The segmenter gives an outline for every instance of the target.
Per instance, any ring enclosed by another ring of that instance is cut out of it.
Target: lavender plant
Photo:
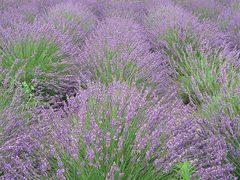
[[[153,45],[161,48],[165,48],[166,43],[163,39],[168,33],[172,31],[178,35],[180,39],[184,42],[185,39],[192,38],[194,37],[198,43],[209,48],[210,45],[212,49],[213,48],[224,48],[226,44],[225,39],[226,34],[219,32],[219,26],[211,22],[206,20],[202,22],[199,22],[198,18],[185,10],[179,6],[174,4],[167,1],[168,2],[157,4],[153,4],[153,7],[149,9],[149,12],[147,16],[145,21],[145,25],[150,35],[151,40],[153,41]]]
[[[218,98],[225,96],[226,103],[228,101],[227,105],[231,102],[234,108],[236,109],[238,102],[236,102],[236,93],[232,93],[238,88],[238,75],[236,72],[237,67],[234,68],[236,59],[236,57],[232,59],[231,56],[226,55],[221,49],[217,50],[200,50],[199,46],[192,47],[189,45],[186,49],[182,48],[181,43],[177,43],[175,47],[171,44],[171,50],[167,52],[170,57],[170,63],[176,71],[176,75],[177,79],[180,83],[180,94],[186,102],[189,97],[196,104],[202,104],[202,102],[208,103],[208,98],[212,99],[215,103],[221,99]],[[226,96],[227,88],[229,91],[230,96]],[[226,86],[223,89],[223,84]]]
[[[190,0],[185,0],[183,1],[175,1],[179,4],[178,5],[182,6],[188,10],[193,12],[200,20],[211,19],[217,19],[219,14],[221,13],[221,11],[224,7],[221,3],[215,0],[206,1],[206,0],[196,0],[188,1]]]
[[[232,119],[236,118],[240,116],[240,108],[239,110],[240,104],[240,91],[239,93],[240,83],[239,78],[240,76],[238,71],[231,66],[229,65],[225,65],[220,68],[220,81],[221,87],[217,96],[210,97],[206,97],[206,101],[201,110],[201,115],[205,118],[211,120],[212,118],[213,117],[218,115],[219,114],[223,114],[221,115],[226,116]]]
[[[75,98],[72,98],[68,101],[69,105],[65,107],[66,115],[63,110],[55,113],[51,111],[45,113],[45,122],[51,121],[52,139],[49,152],[51,152],[52,158],[50,162],[53,171],[58,179],[140,179],[167,179],[171,175],[171,171],[167,172],[162,171],[163,166],[154,162],[160,161],[166,152],[164,144],[166,136],[162,128],[166,120],[163,112],[156,110],[164,107],[161,102],[154,106],[155,100],[148,101],[147,96],[147,91],[143,94],[138,92],[136,87],[129,88],[128,84],[115,82],[110,86],[106,87],[99,83],[88,86],[88,90],[83,90],[79,92]],[[170,97],[166,96],[162,101],[163,102]],[[159,115],[163,118],[160,121]]]
[[[144,18],[147,13],[146,3],[137,1],[136,2],[132,1],[130,2],[122,1],[118,1],[112,0],[106,3],[106,5],[105,16],[110,17],[118,16],[126,18],[127,17],[131,18],[135,20],[140,23],[142,22]]]
[[[64,95],[68,90],[73,88],[74,81],[70,79],[71,77],[70,69],[73,63],[78,49],[72,44],[68,37],[55,30],[51,25],[47,25],[33,24],[35,25],[25,24],[25,26],[18,27],[18,30],[8,30],[3,32],[4,37],[0,52],[2,57],[1,68],[8,72],[5,78],[9,78],[11,83],[14,83],[14,87],[20,85],[30,96],[35,95],[40,95],[48,99],[52,96],[57,95]],[[14,82],[18,73],[20,76],[17,83]]]
[[[82,67],[89,72],[88,74],[91,79],[101,79],[107,86],[107,83],[111,83],[114,78],[121,81],[126,81],[130,84],[136,81],[138,85],[140,85],[156,87],[162,91],[171,84],[167,78],[168,68],[165,60],[160,53],[154,53],[152,54],[149,52],[150,46],[142,28],[132,20],[115,17],[107,18],[104,24],[99,26],[92,36],[87,39],[85,49],[83,55],[83,59],[84,59]],[[118,30],[112,29],[117,26]]]
[[[192,119],[186,118],[183,122],[172,131],[173,135],[168,142],[169,156],[166,160],[171,163],[166,163],[170,169],[175,163],[185,161],[189,161],[194,168],[195,168],[195,172],[193,173],[192,178],[209,179],[234,179],[231,173],[232,173],[234,169],[232,165],[228,162],[227,155],[228,152],[227,145],[223,137],[211,132],[207,131],[203,126],[203,122],[198,119]]]
[[[40,138],[44,135],[42,129],[39,129],[35,121],[34,124],[31,118],[36,115],[37,111],[34,111],[35,115],[28,111],[24,104],[20,104],[13,101],[10,106],[0,113],[0,179],[38,179],[42,177],[47,177],[48,164],[44,151],[42,144],[41,146]],[[17,97],[13,100],[22,100]]]
[[[232,74],[227,74],[227,70],[231,67],[224,66],[221,70],[221,85],[222,85],[220,93],[216,97],[212,97],[203,107],[203,108],[200,112],[202,117],[206,118],[205,124],[205,128],[218,135],[224,137],[227,145],[228,154],[227,156],[228,160],[232,165],[234,169],[233,175],[239,178],[240,174],[239,173],[240,168],[239,163],[239,154],[238,156],[239,148],[239,129],[238,120],[240,116],[240,104],[239,81],[239,75],[234,71],[232,71]]]
[[[148,33],[152,45],[155,50],[160,50],[166,46],[166,44],[164,41],[164,37],[168,35],[170,35],[169,32],[173,32],[178,34],[179,38],[183,41],[186,39],[191,38],[191,36],[195,36],[194,31],[198,25],[197,18],[186,12],[181,8],[178,6],[171,4],[173,3],[167,2],[169,3],[163,3],[163,5],[159,4],[155,5],[153,3],[153,7],[149,9],[149,12],[146,18],[144,23]]]
[[[119,81],[125,81],[129,83],[129,85],[136,81],[141,84],[156,86],[156,82],[163,82],[163,85],[159,84],[162,87],[168,83],[167,76],[167,69],[166,60],[159,54],[150,54],[149,50],[150,46],[142,28],[132,20],[118,17],[113,17],[106,19],[105,23],[98,26],[95,32],[86,40],[86,44],[80,63],[80,65],[89,78],[95,81],[99,79],[106,85],[110,84],[115,78]]]
[[[217,94],[221,85],[218,80],[220,73],[219,68],[226,58],[222,54],[224,40],[217,40],[217,36],[211,37],[212,33],[203,29],[203,25],[208,25],[208,23],[202,24],[198,22],[196,18],[185,12],[176,5],[167,4],[157,10],[153,9],[147,17],[146,24],[153,39],[153,43],[156,50],[164,53],[169,60],[169,63],[173,70],[172,76],[180,85],[179,93],[185,103],[189,103],[191,101],[198,105],[199,105],[205,100],[205,95],[214,96]],[[211,42],[206,39],[207,36],[213,38]],[[159,18],[162,23],[157,22]],[[169,19],[164,18],[165,16]]]
[[[192,50],[188,50],[185,52],[179,52],[178,59],[174,60],[174,56],[171,60],[174,68],[177,72],[177,78],[180,83],[180,93],[185,97],[190,98],[194,103],[198,105],[205,100],[205,96],[216,96],[218,93],[221,85],[219,81],[220,73],[219,69],[221,65],[225,61],[224,57],[221,57],[218,52],[214,53],[205,51],[206,52],[201,52]]]
[[[73,42],[74,42],[79,46],[81,47],[87,34],[93,29],[96,23],[96,19],[94,15],[84,4],[79,2],[69,1],[70,2],[66,2],[58,4],[50,9],[48,11],[45,18],[47,21],[51,21],[55,26],[58,29],[63,32],[67,32],[72,38]]]
[[[10,104],[7,107],[0,111],[0,179],[15,179],[38,178],[44,175],[45,171],[44,160],[44,156],[40,142],[37,138],[42,137],[42,131],[37,130],[36,122],[33,121],[33,117],[37,115],[39,111],[34,111],[29,109],[25,102],[23,102],[22,97],[24,96],[24,92],[20,89],[15,89],[13,97]],[[0,94],[2,103],[2,98],[6,98],[2,95],[8,95],[6,94]]]
[[[211,123],[208,119],[208,121],[204,121],[204,127],[210,131],[210,132],[215,134],[224,138],[227,146],[227,158],[229,162],[232,165],[233,169],[232,173],[235,177],[239,178],[240,176],[239,172],[240,168],[239,160],[239,123],[238,125],[239,117],[231,119],[223,114],[219,114],[217,115],[213,115]]]
[[[43,15],[45,11],[55,4],[61,1],[62,0],[32,0],[30,1],[18,1],[10,2],[12,1],[4,2],[2,0],[1,4],[2,10],[0,10],[0,15],[1,13],[0,20],[0,25],[6,28],[8,27],[15,28],[17,24],[18,25],[22,23],[33,23]]]

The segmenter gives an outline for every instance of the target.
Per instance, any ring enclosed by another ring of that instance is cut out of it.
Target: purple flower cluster
[[[127,0],[1,0],[0,5],[0,179],[21,179],[57,179],[61,180],[84,179],[105,179],[109,180],[122,179],[218,179],[227,180],[240,178],[240,63],[239,51],[240,47],[240,3],[236,0],[151,0],[145,1]]]
[[[190,11],[191,11],[197,15],[200,19],[215,19],[219,17],[217,16],[221,13],[223,6],[223,4],[217,1],[213,0],[188,0],[184,1],[175,1],[177,2],[182,6]]]
[[[72,38],[75,43],[81,47],[87,35],[94,27],[96,23],[96,18],[92,12],[91,12],[87,6],[79,2],[75,2],[71,1],[69,2],[64,2],[50,8],[47,12],[45,19],[45,21],[50,22],[55,25],[55,27],[63,32],[67,32]]]
[[[172,139],[168,140],[167,146],[169,150],[169,156],[166,161],[170,161],[167,166],[170,166],[179,161],[189,161],[196,169],[193,177],[197,177],[203,179],[229,179],[233,178],[229,172],[233,171],[233,167],[227,160],[227,146],[224,138],[216,135],[207,131],[202,126],[202,122],[198,120],[187,119],[187,121],[183,123],[174,130],[172,132]]]
[[[51,110],[45,111],[43,116],[46,123],[52,122],[51,126],[51,130],[49,151],[52,157],[56,159],[57,168],[56,170],[58,178],[64,177],[68,179],[80,176],[91,179],[97,175],[101,178],[113,179],[115,177],[129,178],[134,177],[153,177],[155,176],[162,177],[168,174],[161,171],[164,167],[157,162],[162,161],[166,152],[165,145],[168,134],[165,130],[166,125],[174,121],[173,119],[181,115],[182,104],[175,100],[176,91],[170,93],[159,100],[155,98],[149,99],[149,90],[146,90],[142,93],[138,91],[136,87],[131,88],[125,83],[113,82],[111,86],[105,87],[99,82],[88,85],[88,89],[79,91],[76,97],[69,99],[67,106],[55,113]],[[137,172],[137,166],[144,170]],[[83,167],[75,169],[78,164]],[[90,174],[91,168],[94,172]]]
[[[65,94],[72,89],[74,89],[74,84],[76,84],[76,80],[74,80],[73,73],[74,65],[76,60],[75,59],[78,55],[79,48],[73,44],[70,37],[56,30],[53,25],[49,23],[47,24],[34,23],[34,24],[21,23],[14,27],[17,29],[2,29],[1,56],[2,56],[1,67],[7,72],[8,78],[11,78],[10,83],[15,82],[15,86],[20,83],[26,91],[33,91],[44,100],[49,98],[55,95],[59,98]],[[19,74],[19,80],[16,79],[16,74]]]
[[[33,113],[22,103],[21,98],[22,93],[19,91],[17,91],[18,95],[14,97],[10,105],[1,112],[0,113],[0,128],[1,126],[0,135],[0,163],[1,179],[26,179],[32,177],[38,178],[42,177],[46,174],[48,166],[47,165],[48,163],[43,152],[42,146],[40,141],[40,137],[44,134],[40,134],[45,131],[39,131],[38,126],[35,127],[36,123],[31,123],[32,115],[37,114],[37,110]]]
[[[136,23],[133,19],[129,18],[114,17],[110,17],[105,19],[102,23],[98,25],[96,29],[89,37],[86,42],[81,58],[79,58],[79,65],[88,76],[92,79],[98,74],[106,74],[110,71],[117,74],[119,73],[120,78],[127,79],[133,78],[137,80],[146,81],[150,84],[151,83],[158,83],[158,90],[161,85],[161,89],[166,89],[172,83],[167,79],[168,71],[168,66],[165,59],[158,53],[149,53],[150,43],[145,35],[145,31],[142,26]],[[111,66],[111,70],[109,70],[109,66]]]

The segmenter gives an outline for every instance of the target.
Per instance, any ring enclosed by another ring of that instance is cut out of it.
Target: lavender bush
[[[128,17],[133,19],[140,23],[142,22],[144,18],[147,13],[146,3],[137,1],[135,3],[134,1],[130,2],[118,1],[112,0],[105,4],[106,7],[105,14],[107,17],[112,16]]]
[[[74,42],[79,46],[81,47],[87,34],[93,29],[96,23],[96,18],[95,18],[93,13],[83,4],[79,2],[70,1],[68,2],[61,3],[49,9],[45,18],[47,21],[51,21],[55,26],[58,29],[63,32],[67,32],[72,38],[73,42]]]
[[[37,111],[30,110],[28,105],[22,99],[24,92],[20,89],[15,89],[14,93],[12,98],[7,101],[11,101],[9,105],[0,111],[0,175],[1,179],[23,179],[42,176],[44,172],[40,168],[45,166],[40,163],[44,163],[44,157],[38,154],[41,147],[39,142],[36,138],[39,132],[36,128],[36,123],[33,123],[33,116],[37,115]],[[1,106],[4,98],[4,95],[10,95],[5,93],[5,94],[1,94]],[[29,131],[34,132],[29,134]]]
[[[221,87],[217,96],[209,97],[208,99],[206,96],[206,102],[203,106],[201,116],[202,114],[205,118],[210,119],[218,114],[223,114],[223,116],[227,116],[231,119],[233,119],[240,116],[240,111],[239,107],[240,103],[240,94],[239,90],[240,86],[239,75],[239,71],[236,72],[231,66],[226,65],[220,68],[220,81]]]
[[[62,111],[57,112],[53,114],[52,111],[45,113],[45,121],[52,122],[51,126],[52,132],[50,151],[52,155],[50,162],[55,173],[59,179],[92,179],[96,178],[101,179],[137,179],[141,178],[146,179],[167,179],[171,175],[171,171],[163,172],[163,165],[159,163],[166,154],[165,144],[166,138],[166,134],[163,127],[170,117],[172,112],[176,111],[176,106],[172,107],[168,104],[171,109],[165,109],[167,106],[162,103],[175,98],[174,94],[164,97],[158,102],[156,102],[157,98],[150,100],[147,99],[148,92],[139,93],[135,86],[131,88],[125,83],[121,83],[113,82],[113,84],[107,87],[99,83],[88,86],[88,90],[79,91],[76,97],[69,100],[68,105],[65,110],[67,114]],[[159,112],[160,108],[163,112]]]
[[[185,0],[181,1],[175,1],[181,6],[182,6],[188,10],[191,11],[196,14],[196,16],[202,20],[207,19],[217,19],[219,14],[220,14],[222,9],[223,9],[223,4],[215,0],[205,1],[207,0],[194,0],[190,1],[188,0]]]
[[[205,95],[210,96],[214,96],[218,93],[220,86],[219,78],[220,74],[219,68],[223,62],[228,61],[226,56],[224,58],[225,53],[223,46],[225,43],[224,38],[219,40],[216,36],[220,35],[216,29],[211,30],[216,31],[217,35],[212,37],[212,32],[203,29],[203,26],[211,25],[208,23],[201,23],[193,16],[187,13],[182,9],[169,3],[157,9],[152,9],[146,20],[146,26],[153,40],[153,45],[157,51],[161,51],[169,59],[169,63],[173,70],[172,76],[179,82],[180,87],[179,92],[182,98],[185,103],[192,101],[196,104],[200,105],[205,98]],[[205,38],[208,37],[214,38],[210,41]]]
[[[15,99],[10,106],[0,113],[0,177],[3,179],[39,179],[42,177],[47,177],[48,164],[41,141],[40,137],[42,137],[44,132],[46,132],[41,129],[37,127],[40,127],[33,121],[33,117],[38,113],[35,111],[35,115],[27,108],[26,108],[24,104],[18,103],[21,102],[16,95]],[[17,99],[19,102],[15,103]]]
[[[237,177],[239,178],[240,174],[239,173],[239,167],[240,169],[239,162],[239,117],[231,119],[230,117],[223,115],[225,114],[220,114],[212,117],[212,121],[204,121],[203,126],[207,129],[212,133],[218,136],[220,136],[224,138],[226,144],[227,150],[227,158],[233,169],[232,170],[232,174]]]
[[[221,93],[215,97],[210,99],[205,105],[201,111],[201,116],[202,116],[208,119],[205,122],[204,127],[205,127],[215,134],[219,135],[225,138],[227,146],[228,154],[227,158],[232,165],[234,169],[233,174],[237,177],[239,177],[239,157],[238,153],[239,149],[239,127],[238,123],[240,115],[240,111],[239,107],[240,103],[239,82],[239,74],[235,72],[236,73],[227,76],[226,72],[229,67],[223,67],[221,70],[221,82],[222,86]]]
[[[134,22],[133,20],[119,17],[106,18],[105,23],[99,25],[90,37],[86,41],[86,45],[82,56],[79,60],[79,64],[90,79],[96,80],[100,78],[103,83],[107,85],[115,79],[122,81],[126,81],[131,85],[135,80],[139,83],[145,82],[143,83],[150,85],[155,86],[156,82],[162,82],[162,87],[169,85],[171,83],[167,79],[167,68],[166,61],[159,53],[153,54],[149,53],[150,46],[147,39],[144,35],[144,31],[142,27]]]
[[[4,27],[10,27],[14,28],[17,24],[26,23],[33,23],[43,15],[46,11],[48,9],[53,6],[57,3],[61,1],[62,0],[33,0],[29,1],[25,0],[26,1],[19,1],[15,2],[7,1],[6,2],[2,1],[1,3],[1,7],[0,14],[1,14],[0,21],[0,25]]]
[[[196,104],[200,104],[204,101],[206,96],[216,96],[218,93],[221,86],[220,81],[219,83],[220,74],[219,70],[225,60],[225,58],[221,56],[218,52],[214,53],[215,52],[200,51],[194,50],[190,45],[186,51],[180,51],[175,53],[177,54],[174,58],[174,52],[172,55],[171,63],[176,71],[177,75],[177,79],[180,83],[180,94],[184,97],[188,98]]]
[[[23,26],[19,27],[15,30],[3,30],[4,38],[1,45],[1,57],[2,55],[1,68],[8,72],[5,78],[9,78],[11,83],[16,81],[16,75],[19,74],[18,81],[15,86],[19,85],[30,95],[37,93],[48,98],[55,95],[60,95],[72,88],[74,81],[70,79],[71,77],[70,69],[74,62],[74,58],[77,52],[77,48],[72,43],[68,36],[62,34],[54,29],[51,24],[45,25],[36,24],[32,25],[26,24]]]
[[[193,178],[208,179],[233,179],[231,173],[234,169],[227,159],[227,154],[228,152],[226,143],[223,137],[219,136],[205,130],[205,128],[202,128],[202,121],[192,119],[188,119],[185,121],[174,130],[172,131],[173,138],[168,141],[169,156],[167,160],[171,162],[167,165],[170,166],[177,162],[185,161],[189,161],[196,171],[193,174]]]

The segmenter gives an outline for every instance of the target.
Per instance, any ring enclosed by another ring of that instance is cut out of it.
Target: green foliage
[[[29,37],[22,40],[15,42],[12,46],[5,50],[1,50],[1,55],[3,56],[3,60],[1,64],[2,67],[8,69],[14,68],[11,75],[13,78],[19,70],[23,70],[25,72],[21,76],[21,81],[24,81],[29,84],[32,80],[36,77],[35,70],[38,66],[43,73],[52,73],[60,71],[63,71],[66,65],[57,65],[57,67],[53,66],[60,60],[64,58],[59,51],[60,50],[57,44],[48,41],[47,39],[43,38],[35,42],[32,38]],[[46,78],[50,78],[43,75],[39,77],[45,80]],[[16,64],[17,59],[20,61]],[[16,63],[14,67],[12,66]]]
[[[199,109],[198,115],[202,118],[206,119],[213,123],[217,131],[219,131],[226,141],[229,151],[227,155],[228,161],[232,164],[235,169],[232,173],[236,177],[240,177],[240,159],[238,154],[240,146],[240,141],[238,133],[239,131],[239,127],[240,107],[240,78],[239,71],[234,68],[235,67],[230,66],[230,68],[226,68],[226,75],[224,72],[223,75],[226,82],[221,82],[221,87],[219,93],[215,96],[211,96],[209,100],[206,101],[204,107]],[[213,121],[213,118],[218,118],[221,117],[220,121]],[[225,118],[229,118],[226,123]],[[227,128],[223,130],[219,130],[223,128]]]
[[[197,15],[200,20],[210,19],[214,17],[214,15],[215,17],[217,12],[207,8],[197,8],[194,13]]]
[[[28,93],[30,97],[33,97],[34,96],[34,92],[35,90],[34,86],[30,85],[29,85],[25,82],[23,82],[22,85],[23,90],[27,95]]]
[[[235,117],[240,117],[240,91],[239,93],[240,85],[240,77],[239,73],[237,73],[233,67],[232,67],[228,69],[227,74],[227,80],[226,84],[221,84],[221,88],[219,92],[216,96],[212,96],[208,102],[206,102],[206,107],[200,111],[201,115],[205,118],[210,119],[216,115],[221,113],[223,116],[227,116],[231,119],[237,118]]]
[[[25,98],[27,102],[28,101],[33,98],[35,92],[35,88],[32,82],[35,79],[37,79],[43,83],[47,81],[52,80],[58,81],[55,77],[48,75],[51,73],[60,73],[64,74],[67,67],[67,65],[58,63],[67,55],[62,55],[60,52],[59,46],[55,43],[43,38],[35,42],[32,37],[28,37],[17,41],[12,44],[6,49],[0,49],[0,54],[2,57],[2,61],[0,62],[0,66],[4,69],[8,71],[8,73],[0,77],[0,88],[3,89],[5,98],[1,99],[1,106],[6,107],[10,103],[14,93],[14,89],[17,87],[21,87],[26,94]],[[3,81],[7,78],[9,78],[8,87],[3,87]],[[55,93],[46,89],[46,94],[51,96],[55,94]],[[41,75],[35,72],[37,68],[41,71]]]
[[[95,22],[94,18],[89,15],[90,14],[84,15],[87,13],[85,12],[81,12],[81,10],[78,12],[71,11],[71,9],[65,9],[65,10],[51,13],[50,11],[49,15],[52,19],[56,28],[59,30],[64,33],[68,33],[70,36],[73,42],[81,47],[83,46],[84,40],[85,35],[80,35],[79,32],[80,30],[86,33],[90,31],[92,27]],[[83,17],[86,16],[88,17]]]
[[[72,13],[69,11],[64,11],[66,12],[62,12],[62,17],[69,21],[73,21],[72,20],[77,18],[76,14]],[[79,18],[79,17],[78,16],[78,18]]]
[[[3,78],[0,77],[0,112],[9,107],[10,104],[13,103],[13,102],[15,98],[19,98],[23,101],[27,108],[28,107],[34,107],[39,103],[36,99],[34,95],[35,94],[35,90],[34,86],[30,85],[25,82],[18,82],[16,76],[15,79],[11,78],[9,78],[5,83],[3,77],[7,78],[9,76],[10,70],[9,73],[8,73],[1,77]]]
[[[100,80],[103,84],[107,86],[113,82],[116,78],[116,81],[122,81],[126,82],[131,86],[136,77],[137,69],[137,64],[136,64],[132,62],[127,62],[122,70],[117,65],[116,63],[111,63],[111,61],[114,55],[114,53],[110,51],[110,52],[107,53],[107,63],[104,63],[104,61],[101,61],[99,68],[100,69],[96,69],[95,79],[97,80],[100,79]]]
[[[14,92],[12,89],[13,88],[9,88],[10,87],[14,86],[13,85],[11,82],[8,84],[8,88],[7,88],[4,88],[3,85],[3,79],[4,81],[3,77],[0,77],[0,112],[6,108],[11,103]]]
[[[237,11],[240,10],[240,2],[237,2],[237,1],[232,4],[232,9],[233,11]]]
[[[200,111],[202,116],[208,119],[210,119],[217,114],[221,112],[224,115],[229,117],[232,119],[233,119],[240,116],[240,104],[239,95],[233,94],[220,94],[217,96],[212,98],[210,102],[206,105],[207,107]]]
[[[224,61],[224,59],[219,56],[220,51],[218,52],[212,52],[208,50],[203,51],[199,51],[200,46],[195,40],[194,36],[190,36],[183,39],[180,38],[177,32],[170,30],[169,31],[165,39],[169,47],[165,51],[166,55],[170,58],[170,64],[176,72],[175,80],[180,84],[179,94],[186,103],[190,101],[190,98],[195,104],[200,105],[203,101],[205,96],[215,96],[218,92],[221,86],[219,82],[220,73],[219,68]]]
[[[189,161],[185,161],[187,162],[184,162],[177,164],[176,169],[177,173],[179,176],[181,180],[190,180],[192,175],[193,175],[196,170],[193,166],[192,167]]]
[[[102,59],[100,62],[99,68],[95,69],[95,75],[94,80],[96,81],[98,80],[106,86],[108,86],[114,81],[125,82],[129,83],[128,84],[130,88],[134,84],[139,88],[144,88],[144,89],[149,87],[153,89],[157,86],[157,84],[153,82],[149,82],[148,80],[143,77],[139,76],[140,69],[137,64],[136,62],[130,61],[122,62],[121,67],[113,60],[115,54],[111,51],[108,51],[106,56],[107,62],[105,63]]]
[[[232,164],[235,169],[234,170],[232,173],[234,176],[239,178],[240,176],[240,157],[237,155],[231,154],[231,152],[228,152],[227,157],[228,161]],[[230,144],[231,146],[234,150],[234,151],[238,153],[240,146],[240,141],[239,137],[238,139],[231,138],[233,139],[227,139],[227,143]],[[228,144],[228,146],[229,150],[230,148]]]

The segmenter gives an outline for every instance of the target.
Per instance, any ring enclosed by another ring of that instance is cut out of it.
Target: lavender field
[[[0,0],[0,180],[174,180],[240,180],[240,0]]]

